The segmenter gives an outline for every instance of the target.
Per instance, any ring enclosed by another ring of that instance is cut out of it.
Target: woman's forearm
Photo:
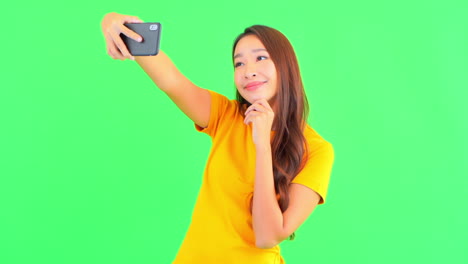
[[[135,56],[135,60],[161,90],[167,92],[172,89],[176,89],[179,87],[183,87],[190,82],[177,68],[170,58],[160,49],[158,55],[152,56]]]
[[[253,229],[255,234],[256,246],[260,248],[270,248],[278,244],[283,231],[283,215],[276,199],[274,184],[271,147],[269,145],[262,147],[256,147],[256,162],[255,177],[254,190],[252,216],[253,214]]]

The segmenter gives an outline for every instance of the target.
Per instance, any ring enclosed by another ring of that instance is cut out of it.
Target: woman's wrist
[[[265,141],[265,142],[255,144],[255,147],[257,154],[271,154],[271,147],[270,142]]]

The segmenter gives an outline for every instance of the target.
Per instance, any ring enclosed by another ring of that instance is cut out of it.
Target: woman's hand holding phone
[[[117,59],[122,60],[129,59],[134,60],[134,57],[130,53],[127,48],[125,44],[122,40],[120,36],[121,33],[132,39],[139,42],[142,40],[141,36],[136,33],[123,25],[126,23],[144,23],[138,17],[120,14],[112,12],[105,15],[101,23],[101,27],[105,38],[107,48],[107,52],[113,59]]]

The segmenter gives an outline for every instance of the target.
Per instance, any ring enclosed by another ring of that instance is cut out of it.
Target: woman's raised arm
[[[202,127],[208,126],[211,104],[211,98],[208,90],[199,87],[194,84],[182,74],[168,56],[161,50],[157,56],[132,56],[120,37],[121,33],[137,41],[141,37],[136,33],[125,26],[124,23],[143,23],[138,17],[124,15],[112,12],[105,15],[101,23],[102,30],[106,41],[107,49],[108,54],[114,59],[124,60],[127,59],[135,59],[137,62],[159,88],[168,95],[171,99],[193,122]]]

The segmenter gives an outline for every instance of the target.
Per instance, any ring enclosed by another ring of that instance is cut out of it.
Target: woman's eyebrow
[[[266,51],[266,49],[260,48],[258,49],[253,49],[252,51],[253,53],[261,51]],[[244,56],[243,55],[242,53],[239,53],[235,55],[234,58],[234,59],[240,57]]]

